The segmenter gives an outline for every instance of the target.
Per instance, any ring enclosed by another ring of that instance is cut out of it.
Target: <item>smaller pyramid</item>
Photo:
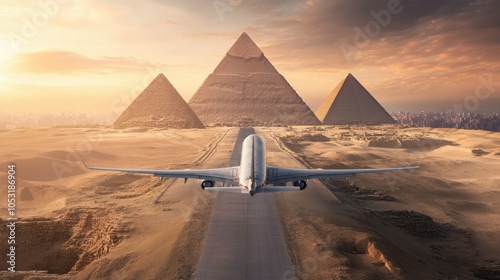
[[[204,128],[203,124],[181,96],[164,75],[160,73],[143,91],[116,120],[113,126],[115,128],[139,127],[158,128]]]
[[[353,75],[349,73],[337,86],[318,108],[315,113],[322,123],[326,125],[364,124],[381,124],[385,123],[392,124],[397,123],[368,91],[363,87]]]

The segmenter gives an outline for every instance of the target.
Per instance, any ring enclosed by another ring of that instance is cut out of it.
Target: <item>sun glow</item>
[[[0,72],[0,86],[2,86],[7,80],[4,74]]]
[[[6,66],[13,59],[14,59],[16,53],[13,48],[9,41],[6,41],[8,40],[2,38],[0,41],[0,75],[4,70],[5,72]]]

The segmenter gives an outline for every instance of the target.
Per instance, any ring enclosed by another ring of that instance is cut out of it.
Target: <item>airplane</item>
[[[341,177],[348,179],[356,174],[416,169],[420,166],[390,168],[358,169],[302,169],[271,167],[266,165],[266,153],[265,144],[260,136],[253,134],[246,137],[242,144],[240,166],[212,169],[192,170],[188,169],[184,170],[161,170],[139,169],[127,169],[88,166],[84,163],[86,168],[94,170],[111,171],[133,173],[151,174],[161,178],[184,178],[185,182],[189,179],[197,179],[202,180],[201,187],[203,190],[224,192],[231,192],[248,194],[253,197],[256,193],[293,191],[300,191],[306,189],[307,185],[307,180],[312,179]],[[215,187],[216,182],[222,183],[223,187]],[[291,181],[292,186],[285,186]]]

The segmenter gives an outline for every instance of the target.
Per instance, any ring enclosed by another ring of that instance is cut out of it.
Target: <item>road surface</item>
[[[280,220],[276,208],[273,194],[258,194],[253,197],[246,195],[231,193],[219,193],[216,198],[204,245],[195,274],[195,279],[294,279],[292,267]],[[245,137],[255,132],[250,128],[241,128],[229,161],[229,166],[239,165],[241,149],[241,145]]]

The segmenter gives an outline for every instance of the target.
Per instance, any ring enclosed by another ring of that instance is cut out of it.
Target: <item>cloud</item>
[[[122,79],[121,73],[135,73],[150,67],[151,63],[138,60],[132,57],[143,58],[177,64],[197,65],[190,72],[171,66],[173,76],[185,72],[186,88],[194,88],[191,76],[196,75],[201,79],[210,72],[241,32],[247,32],[282,74],[308,94],[318,96],[331,90],[338,82],[337,78],[351,72],[373,93],[382,99],[400,101],[460,99],[474,93],[478,75],[492,74],[495,81],[500,79],[500,16],[500,0],[398,0],[403,11],[392,15],[388,26],[380,26],[380,32],[361,45],[355,43],[357,29],[364,32],[368,22],[377,22],[373,15],[397,0],[187,0],[183,1],[157,0],[130,3],[117,0],[97,1],[74,0],[68,3],[32,44],[30,49],[70,49],[75,51],[45,51],[18,53],[7,65],[0,65],[3,69],[18,73],[39,74],[45,73],[67,75],[94,73],[115,73]],[[0,27],[3,31],[19,30],[21,22],[5,17],[0,8],[0,16],[8,25]],[[355,48],[352,56],[347,56],[339,43],[345,43]],[[109,49],[123,56],[106,57],[100,52]],[[225,5],[222,19],[214,3]],[[64,38],[73,45],[63,44],[56,38]],[[102,44],[102,48],[95,49],[95,44]],[[311,78],[317,82],[311,85]]]
[[[319,75],[344,75],[349,72],[360,73],[364,84],[385,99],[406,100],[461,99],[473,93],[479,75],[490,74],[500,78],[500,66],[497,62],[500,55],[500,1],[486,0],[437,0],[433,1],[415,0],[310,0],[305,1],[237,0],[221,0],[217,2],[233,5],[232,9],[224,13],[224,23],[227,27],[209,25],[195,34],[197,38],[220,39],[237,38],[240,32],[246,31],[262,49],[273,64],[281,71],[315,73]],[[211,21],[217,20],[214,9],[210,5],[213,1],[189,0],[175,2],[177,6],[201,18],[207,18]],[[374,15],[382,13],[391,3],[399,8],[400,12],[391,14],[387,25],[380,23]],[[366,27],[369,22],[376,23],[380,29],[375,35],[367,35]],[[364,33],[366,44],[355,44],[359,31]],[[347,44],[355,50],[350,57],[340,45]],[[175,5],[170,1],[166,1],[164,5]]]
[[[310,15],[314,16],[317,20],[325,23],[329,22],[350,27],[358,26],[363,27],[368,22],[374,20],[373,15],[383,10],[392,10],[388,7],[392,6],[395,13],[391,15],[390,23],[387,27],[387,31],[393,31],[404,30],[418,25],[421,20],[435,16],[442,16],[461,12],[472,1],[466,0],[436,0],[432,1],[414,0],[359,0],[355,1],[343,0],[335,1],[315,1],[313,5],[310,5]]]
[[[207,26],[214,26],[218,28],[222,26],[228,27],[243,24],[247,24],[251,25],[253,21],[257,21],[264,16],[277,12],[281,13],[287,11],[292,11],[303,3],[303,0],[207,0],[186,0],[182,1],[164,0],[149,0],[153,2],[171,8],[181,10],[197,18],[199,22]]]
[[[174,21],[170,20],[165,20],[164,23],[164,25],[169,26],[177,25],[178,23]]]
[[[396,0],[308,0],[292,9],[285,7],[287,3],[269,5],[265,1],[246,10],[249,15],[253,13],[254,21],[249,24],[246,30],[280,71],[289,72],[302,72],[336,76],[351,72],[360,77],[361,82],[380,98],[394,102],[443,100],[443,105],[447,102],[462,102],[466,96],[473,95],[480,75],[493,75],[497,80],[500,75],[500,65],[497,61],[500,54],[500,1],[482,0],[440,0],[434,1],[400,0],[401,13],[392,14],[388,26],[380,26],[380,31],[374,36],[366,36],[365,26],[371,21],[377,22],[373,15],[387,8],[388,3]],[[367,44],[356,44],[357,29],[365,33]],[[353,56],[347,56],[341,46],[342,42],[354,48]]]
[[[92,72],[104,74],[116,72],[132,72],[143,71],[147,68],[153,65],[146,62],[142,62],[130,57],[111,57],[91,58],[73,52],[57,50],[57,51],[23,52],[15,55],[7,66],[8,71],[14,73],[41,74],[79,74]]]
[[[340,69],[372,66],[389,67],[394,63],[410,63],[414,66],[434,64],[437,58],[451,70],[458,70],[452,66],[458,62],[454,58],[458,57],[461,64],[481,64],[482,62],[495,61],[500,53],[500,19],[497,15],[500,11],[500,1],[478,0],[461,0],[457,1],[445,0],[430,1],[400,0],[401,13],[392,15],[388,26],[379,26],[381,31],[374,35],[367,33],[365,29],[368,22],[376,21],[371,11],[377,12],[387,8],[388,2],[397,2],[397,0],[310,0],[294,12],[280,14],[272,13],[266,18],[250,26],[251,34],[257,34],[266,37],[268,53],[275,55],[282,61],[289,61],[298,68],[323,69]],[[354,52],[352,57],[347,56],[346,50]]]

